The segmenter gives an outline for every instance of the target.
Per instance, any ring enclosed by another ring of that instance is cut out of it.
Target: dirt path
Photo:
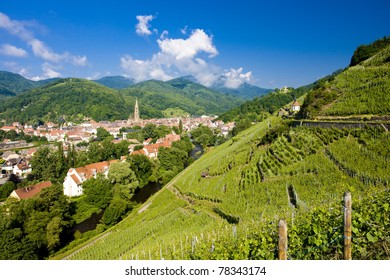
[[[153,203],[151,202],[148,203],[143,206],[143,207],[138,210],[138,214],[139,214],[145,211],[146,209],[147,211],[147,208]]]

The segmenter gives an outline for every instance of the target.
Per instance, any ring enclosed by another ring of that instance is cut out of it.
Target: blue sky
[[[34,80],[56,77],[77,77],[95,79],[110,75],[124,75],[138,80],[157,79],[166,80],[185,75],[193,75],[204,84],[210,86],[217,83],[234,88],[246,81],[266,88],[289,86],[296,87],[310,83],[336,70],[347,66],[356,47],[390,35],[390,4],[388,0],[322,1],[260,1],[251,0],[231,1],[171,1],[167,0],[109,1],[38,1],[0,0],[0,70],[12,71]]]

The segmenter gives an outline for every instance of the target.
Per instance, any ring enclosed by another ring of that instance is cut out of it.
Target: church
[[[134,124],[138,124],[142,121],[139,114],[138,100],[137,98],[135,104],[134,109],[134,113],[132,117],[131,114],[127,122],[128,124],[129,125]]]

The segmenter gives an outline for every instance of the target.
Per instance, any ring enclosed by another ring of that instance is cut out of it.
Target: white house
[[[292,105],[291,109],[293,112],[297,112],[300,111],[301,105],[297,100],[295,100]]]
[[[13,166],[13,174],[14,174],[22,178],[25,178],[27,175],[28,174],[32,172],[31,164],[25,159],[21,159],[17,164]]]
[[[63,186],[64,195],[71,197],[83,195],[83,191],[82,186],[83,182],[91,178],[96,178],[98,173],[102,173],[107,177],[110,164],[118,160],[112,160],[107,162],[107,161],[96,163],[90,164],[82,167],[74,168],[70,168],[68,171],[64,181]]]

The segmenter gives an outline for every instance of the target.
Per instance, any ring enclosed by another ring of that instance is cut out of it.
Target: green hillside
[[[102,86],[96,83],[85,80],[71,78],[73,79],[62,79],[46,86],[30,90],[10,99],[5,100],[0,105],[0,117],[9,120],[14,120],[23,122],[36,122],[40,120],[45,121],[51,120],[56,122],[62,117],[69,121],[81,121],[83,117],[90,117],[98,121],[105,120],[126,119],[130,113],[130,106],[127,100],[120,94],[114,90]]]
[[[238,97],[232,95],[220,93],[212,90],[199,84],[181,78],[165,82],[153,80],[142,82],[121,91],[124,95],[128,96],[137,97],[140,103],[147,104],[158,110],[164,110],[168,108],[179,108],[192,115],[213,114],[218,114],[241,104],[244,100]]]
[[[225,122],[232,121],[238,121],[244,119],[248,119],[251,121],[255,121],[263,119],[264,114],[273,114],[283,106],[291,102],[296,98],[302,97],[306,93],[316,84],[312,84],[295,89],[293,88],[289,88],[286,90],[281,90],[277,89],[272,92],[260,97],[256,97],[252,100],[246,102],[235,108],[229,110],[225,112],[218,117]]]
[[[370,44],[366,45],[362,45],[357,48],[352,56],[350,66],[354,66],[368,59],[381,51],[386,48],[390,45],[390,36],[388,37],[384,37]]]
[[[21,75],[5,71],[0,71],[0,99],[9,96],[14,96],[24,91],[43,86],[50,83],[55,81],[57,78],[38,81],[33,81],[25,78]]]
[[[126,88],[134,84],[134,80],[125,77],[119,76],[108,76],[94,81],[96,82],[107,87],[115,89],[121,89]]]
[[[242,99],[229,95],[216,92],[195,83],[190,83],[182,88],[160,81],[146,81],[121,90],[117,90],[106,87],[94,82],[82,79],[69,78],[57,80],[44,86],[29,90],[14,96],[12,92],[7,94],[12,96],[0,103],[0,117],[10,121],[16,121],[37,123],[39,121],[58,121],[62,116],[68,121],[81,121],[85,116],[97,121],[108,120],[127,119],[133,111],[136,98],[139,100],[141,118],[157,118],[164,117],[164,111],[168,109],[171,115],[177,113],[188,115],[217,114],[243,103]]]
[[[308,94],[303,107],[302,116],[306,118],[327,117],[365,116],[369,118],[373,115],[390,115],[390,44],[385,48],[373,56],[361,62],[357,65],[347,68],[341,73],[335,76],[330,80],[325,82]]]
[[[38,86],[36,82],[28,80],[20,75],[5,71],[0,71],[0,96],[5,95],[15,95],[23,91],[34,88]]]

